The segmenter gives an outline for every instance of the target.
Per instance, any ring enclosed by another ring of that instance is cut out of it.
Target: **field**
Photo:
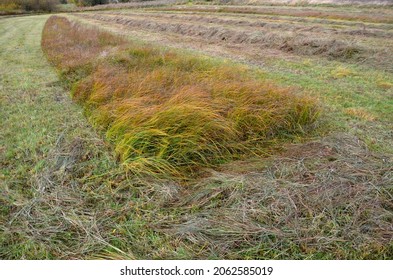
[[[2,125],[0,131],[0,257],[4,259],[339,259],[393,259],[393,11],[389,5],[287,5],[254,0],[251,6],[234,1],[228,4],[195,3],[134,8],[112,5],[106,8],[96,6],[96,10],[47,15],[0,18],[0,100]]]

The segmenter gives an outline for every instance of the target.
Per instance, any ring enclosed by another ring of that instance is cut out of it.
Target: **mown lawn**
[[[90,236],[81,229],[84,222],[75,217],[75,205],[80,205],[93,197],[83,197],[89,193],[88,186],[100,187],[100,179],[95,178],[96,175],[102,177],[106,173],[116,171],[117,167],[105,145],[86,122],[81,109],[72,103],[67,92],[60,85],[55,71],[48,63],[43,55],[40,45],[42,28],[48,16],[32,16],[28,17],[0,19],[0,99],[1,105],[0,116],[1,120],[0,133],[0,258],[16,259],[73,257],[81,252],[75,249],[91,245],[82,244],[89,240],[81,240],[81,235]]]

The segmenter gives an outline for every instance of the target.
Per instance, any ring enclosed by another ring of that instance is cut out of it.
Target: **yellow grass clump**
[[[347,108],[345,111],[346,114],[353,117],[364,120],[369,121],[375,121],[376,119],[376,117],[374,115],[362,108]]]
[[[340,66],[335,69],[331,71],[331,75],[336,79],[344,78],[356,74],[353,71],[345,67]]]
[[[42,45],[48,57],[60,71],[62,76],[72,87],[73,98],[85,106],[90,120],[94,125],[105,131],[107,139],[114,144],[117,154],[130,171],[138,173],[182,175],[191,174],[200,167],[217,165],[239,157],[250,152],[262,153],[268,142],[277,138],[303,132],[306,127],[315,122],[319,112],[315,100],[291,93],[289,89],[283,89],[251,76],[247,69],[240,67],[212,61],[208,59],[130,42],[106,32],[84,28],[60,17],[50,17],[44,29]]]
[[[389,89],[393,87],[393,84],[389,82],[381,80],[379,81],[377,81],[377,86],[382,89],[386,89],[385,90]]]

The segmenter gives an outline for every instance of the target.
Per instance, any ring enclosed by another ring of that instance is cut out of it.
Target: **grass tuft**
[[[163,173],[177,176],[181,174],[193,174],[201,167],[210,167],[236,159],[252,151],[261,154],[265,150],[267,141],[292,135],[303,133],[308,126],[316,121],[319,111],[314,99],[293,94],[289,89],[283,89],[254,77],[245,69],[239,66],[216,62],[203,58],[125,41],[120,37],[93,29],[86,29],[63,18],[54,16],[49,19],[44,29],[42,45],[46,54],[59,70],[63,79],[72,87],[74,99],[84,105],[92,123],[104,130],[108,139],[113,143],[121,161],[134,173],[159,174]]]
[[[344,78],[355,74],[352,70],[345,67],[340,66],[335,69],[331,71],[331,75],[336,79]]]
[[[347,108],[345,111],[346,114],[362,120],[369,121],[375,121],[376,119],[376,117],[371,113],[362,108]]]

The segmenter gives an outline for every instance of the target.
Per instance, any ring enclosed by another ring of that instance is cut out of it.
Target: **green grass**
[[[387,72],[376,70],[363,66],[334,62],[326,62],[322,60],[317,60],[303,59],[303,61],[295,61],[275,60],[270,67],[273,71],[266,73],[273,79],[278,80],[286,84],[291,85],[295,84],[304,89],[308,90],[313,94],[318,94],[327,104],[341,109],[353,107],[360,107],[366,109],[375,114],[378,119],[389,122],[393,121],[393,117],[390,113],[393,109],[393,101],[391,97],[393,90],[389,85],[383,86],[384,83],[391,83],[393,80],[393,74]]]
[[[370,149],[389,154],[393,153],[393,146],[390,140],[393,120],[393,88],[391,84],[393,80],[393,74],[389,72],[378,70],[362,65],[334,62],[321,59],[313,59],[299,58],[291,60],[279,59],[269,60],[264,67],[263,75],[267,75],[270,78],[283,84],[292,86],[296,85],[300,89],[320,98],[325,107],[330,113],[326,115],[331,125],[335,126],[334,130],[338,129],[351,132],[367,143]]]
[[[0,157],[1,176],[0,185],[0,258],[33,259],[57,258],[66,256],[65,250],[69,250],[69,246],[83,246],[77,238],[82,231],[77,230],[78,226],[72,224],[73,209],[63,210],[64,218],[52,216],[56,211],[56,200],[47,198],[57,192],[65,194],[60,203],[73,204],[95,198],[88,195],[91,191],[111,182],[101,178],[111,178],[115,172],[119,172],[117,165],[106,146],[86,123],[80,108],[71,103],[69,96],[60,85],[56,74],[46,61],[40,48],[41,31],[48,16],[38,16],[0,20],[0,39],[2,43],[0,49],[1,98]],[[79,190],[68,197],[69,188],[76,188]],[[46,232],[51,227],[58,230]],[[103,244],[93,240],[92,244]]]

